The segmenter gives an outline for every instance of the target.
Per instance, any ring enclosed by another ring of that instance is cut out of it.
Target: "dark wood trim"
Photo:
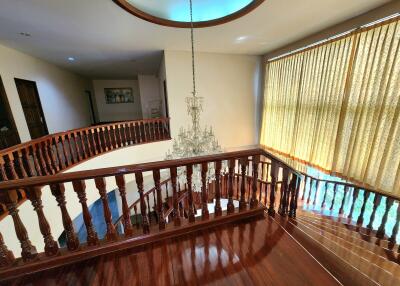
[[[10,106],[9,103],[8,99],[4,86],[1,76],[0,77],[0,96],[4,102],[6,110],[8,114],[9,119],[12,126],[15,130],[19,143],[21,143],[21,142],[18,130],[16,126],[12,111]]]
[[[182,22],[169,20],[160,18],[149,14],[135,7],[125,0],[113,0],[114,4],[115,3],[125,10],[133,15],[149,22],[154,23],[160,25],[179,28],[190,28],[190,22]],[[200,28],[209,27],[223,24],[237,19],[249,13],[255,9],[260,5],[266,1],[264,0],[253,0],[250,4],[238,11],[229,15],[217,19],[206,21],[194,22],[194,28]]]
[[[43,123],[46,134],[45,136],[49,134],[49,133],[46,120],[43,109],[40,97],[37,86],[37,83],[34,81],[18,78],[14,78],[14,80],[18,91],[18,82],[25,82],[33,84],[35,88],[37,102],[38,102],[39,111],[41,116],[43,120],[42,124]]]

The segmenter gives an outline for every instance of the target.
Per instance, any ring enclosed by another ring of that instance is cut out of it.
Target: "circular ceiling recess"
[[[134,15],[150,22],[162,25],[174,27],[186,28],[190,27],[189,0],[112,0],[124,9]],[[247,14],[264,2],[266,0],[193,0],[193,15],[194,27],[208,27],[218,25],[234,20]]]

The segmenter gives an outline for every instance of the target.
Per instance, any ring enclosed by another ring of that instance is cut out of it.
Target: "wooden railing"
[[[246,150],[186,159],[156,162],[101,169],[34,177],[2,182],[0,184],[0,202],[5,205],[13,221],[16,235],[21,246],[21,258],[16,258],[8,249],[0,234],[0,280],[19,275],[23,273],[37,271],[90,258],[96,256],[196,230],[203,227],[219,224],[246,217],[263,214],[265,208],[259,203],[268,195],[268,213],[274,216],[276,201],[279,205],[279,214],[296,216],[297,199],[301,175],[284,163],[262,149]],[[42,233],[44,244],[44,252],[40,254],[30,240],[28,232],[18,213],[18,199],[17,190],[23,190],[32,204],[39,223],[38,232]],[[66,249],[60,249],[52,234],[51,227],[43,211],[42,194],[50,197],[50,191],[58,203],[66,236]],[[82,207],[83,218],[87,233],[86,244],[79,241],[66,206],[66,192],[75,192]],[[104,221],[107,231],[104,239],[100,240],[93,223],[87,203],[87,192],[98,191],[104,210]],[[133,227],[130,218],[130,211],[127,203],[125,178],[126,174],[134,174],[139,196],[139,207],[141,219],[138,230]],[[162,192],[160,175],[163,171],[169,173],[172,196],[172,213],[179,213],[179,203],[183,200],[187,200],[186,215],[173,220],[174,224],[167,224],[165,214],[169,211],[164,209],[165,197]],[[123,217],[123,233],[119,234],[113,222],[107,196],[107,185],[115,180],[121,197]],[[146,203],[143,185],[145,175],[151,175],[154,183],[155,207],[157,218],[157,224],[150,224],[148,217],[150,204]],[[192,186],[192,175],[195,166],[200,166],[201,178],[201,216],[196,219]],[[184,196],[178,194],[178,168],[185,169],[186,185]],[[265,190],[261,190],[261,172],[264,176],[269,167],[269,193]],[[212,163],[215,168],[213,188],[208,187],[210,183],[207,179],[207,172]],[[214,213],[210,214],[208,210],[209,194],[215,200]],[[278,174],[281,174],[280,191],[280,198],[275,198],[278,181]],[[224,196],[227,200],[227,211],[222,211],[220,200]],[[234,202],[235,196],[239,198],[239,208],[235,209]],[[92,184],[96,187],[87,189]]]
[[[76,129],[46,136],[21,144],[6,149],[0,150],[0,181],[5,181],[32,177],[53,175],[66,170],[79,163],[110,151],[128,146],[170,139],[169,118],[159,118],[157,119],[146,119],[142,120],[118,122],[84,128]],[[26,197],[25,193],[18,189],[17,193],[20,202]],[[0,220],[5,213],[4,206],[0,205]]]
[[[326,215],[338,218],[343,222],[349,223],[351,228],[353,223],[358,230],[363,227],[368,234],[374,233],[379,239],[387,238],[392,249],[396,244],[396,238],[399,232],[400,214],[400,199],[351,183],[320,179],[303,173],[304,178],[300,191],[302,204],[311,210],[316,209]],[[396,202],[397,208],[393,219],[395,222],[389,237],[386,237],[385,232],[387,225],[390,211]],[[377,218],[377,212],[380,207],[383,214],[377,228],[373,227],[374,223]],[[366,207],[369,201],[371,207]],[[362,206],[357,209],[356,205]],[[400,246],[398,250],[400,253]]]

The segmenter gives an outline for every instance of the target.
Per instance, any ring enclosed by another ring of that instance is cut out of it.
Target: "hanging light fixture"
[[[192,96],[186,98],[187,111],[189,116],[191,117],[191,123],[187,129],[181,127],[177,138],[174,139],[172,152],[169,150],[166,156],[167,160],[200,156],[214,154],[222,152],[222,149],[217,140],[211,127],[206,126],[202,130],[200,123],[200,115],[203,110],[203,98],[198,96],[197,97],[196,84],[195,64],[194,41],[193,8],[192,0],[189,0],[190,6],[190,17],[191,25],[190,24],[191,37],[192,76],[193,86]],[[201,169],[199,165],[194,166],[192,181],[192,190],[196,192],[201,192]],[[182,184],[186,183],[186,179],[185,168],[180,168],[178,171],[179,180]],[[207,176],[209,180],[213,179],[215,173],[214,164],[210,163],[209,166]]]

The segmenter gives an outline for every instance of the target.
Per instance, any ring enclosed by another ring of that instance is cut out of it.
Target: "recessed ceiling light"
[[[236,38],[235,41],[236,43],[240,43],[248,39],[250,37],[248,36],[240,36]]]
[[[73,57],[68,57],[68,61],[72,61],[70,62],[75,61],[75,58]]]
[[[30,37],[32,35],[30,33],[24,32],[20,32],[19,35],[27,37]]]

